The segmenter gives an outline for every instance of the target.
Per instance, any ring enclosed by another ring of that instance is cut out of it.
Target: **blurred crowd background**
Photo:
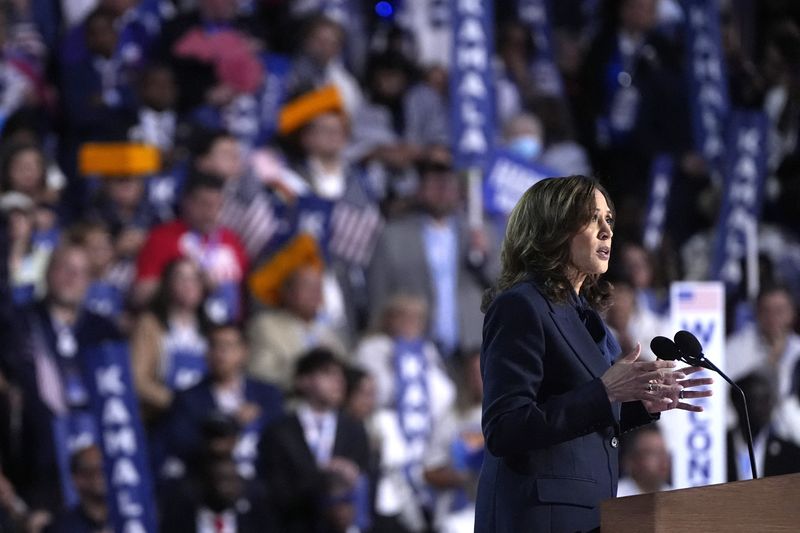
[[[271,0],[4,0],[0,7],[0,531],[112,531],[112,509],[131,509],[109,485],[138,478],[103,461],[108,450],[127,446],[98,431],[83,353],[105,341],[124,347],[146,446],[142,452],[160,531],[385,532],[472,531],[474,492],[483,450],[480,422],[481,295],[498,274],[503,220],[469,221],[465,178],[451,150],[449,2],[438,0],[371,1]],[[683,5],[677,0],[561,0],[549,2],[554,73],[536,69],[537,43],[513,1],[494,2],[496,142],[516,157],[561,175],[594,174],[609,189],[617,209],[610,278],[615,286],[615,303],[606,316],[625,351],[640,341],[647,357],[650,338],[668,333],[670,282],[707,279],[723,186],[692,142]],[[800,208],[800,4],[787,0],[719,0],[718,10],[730,105],[765,112],[769,119],[768,167],[758,233],[757,295],[745,285],[728,291],[726,369],[747,390],[760,472],[771,475],[800,471]],[[657,426],[625,436],[621,495],[669,488],[669,457]],[[642,243],[653,158],[664,152],[675,161],[663,237],[655,248]],[[736,415],[730,418],[728,479],[750,476]],[[137,171],[136,162],[156,152],[156,164]]]

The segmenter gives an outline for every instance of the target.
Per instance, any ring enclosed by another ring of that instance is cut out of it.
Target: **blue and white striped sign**
[[[139,415],[138,406],[129,363],[130,356],[126,342],[108,342],[82,352],[84,376],[101,439],[99,443],[103,454],[111,519],[115,531],[130,533],[156,533],[156,517],[151,474],[143,429]]]
[[[743,279],[741,264],[749,247],[757,247],[756,237],[758,221],[760,217],[767,167],[768,120],[765,114],[759,111],[735,111],[731,115],[730,119],[725,178],[722,203],[719,216],[711,275],[712,279],[724,281],[728,289],[736,287]]]
[[[452,27],[452,52],[450,83],[450,92],[453,153],[456,166],[460,168],[479,167],[491,153],[495,132],[495,122],[492,60],[493,52],[493,2],[487,0],[451,1]]]
[[[694,144],[709,164],[714,180],[720,180],[723,173],[725,145],[725,131],[730,107],[720,33],[718,3],[714,0],[683,0],[686,15],[685,38],[687,74],[689,79],[690,99]]]

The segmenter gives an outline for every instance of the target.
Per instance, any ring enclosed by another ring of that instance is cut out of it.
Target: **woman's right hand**
[[[657,360],[653,361],[637,361],[642,349],[638,342],[635,347],[627,354],[616,361],[601,377],[609,398],[611,402],[623,402],[640,400],[654,402],[660,401],[669,404],[673,402],[672,397],[677,395],[683,387],[676,381],[686,377],[684,373],[671,370],[677,365],[674,361]]]

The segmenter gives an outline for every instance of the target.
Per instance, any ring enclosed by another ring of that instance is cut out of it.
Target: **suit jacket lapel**
[[[578,358],[594,377],[600,377],[609,367],[601,351],[578,316],[577,312],[572,306],[565,304],[551,304],[551,315],[557,327]]]
[[[341,410],[337,413],[336,424],[336,429],[332,453],[332,456],[340,456],[347,457],[348,435],[346,434],[347,428],[343,422],[342,418],[343,418]]]
[[[291,419],[291,423],[288,425],[288,429],[290,440],[297,443],[297,446],[292,447],[302,456],[302,463],[313,465],[316,469],[316,460],[308,442],[306,440],[303,428],[298,415],[294,414]]]
[[[206,413],[210,411],[217,410],[218,408],[217,402],[213,392],[213,385],[210,378],[206,377],[202,383],[204,386],[200,390],[201,394],[196,398],[201,401],[201,405],[196,405],[195,408],[201,413]]]

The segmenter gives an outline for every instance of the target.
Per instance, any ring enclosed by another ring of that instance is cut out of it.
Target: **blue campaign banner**
[[[534,79],[541,90],[548,94],[563,95],[563,84],[559,70],[556,66],[550,20],[551,18],[549,0],[516,0],[518,18],[530,28],[536,51],[534,62],[531,66]]]
[[[495,132],[495,121],[492,59],[493,55],[493,2],[489,0],[451,1],[452,39],[450,85],[450,94],[453,153],[456,166],[461,169],[480,167],[491,153]]]
[[[175,14],[175,10],[171,3],[165,0],[141,0],[134,8],[126,12],[121,18],[122,25],[117,44],[119,56],[127,66],[140,66],[151,54],[153,46],[160,35],[163,23]]]
[[[704,157],[709,164],[714,179],[720,181],[724,171],[725,151],[725,134],[730,108],[720,30],[718,4],[717,0],[683,0],[686,15],[685,30],[686,65],[688,79],[694,143],[695,147]]]
[[[125,295],[119,287],[107,281],[95,281],[90,286],[87,292],[84,303],[84,307],[102,316],[107,317],[113,320],[120,316],[125,307]]]
[[[652,251],[659,248],[663,239],[664,225],[672,187],[674,162],[672,157],[666,154],[662,154],[654,158],[651,168],[650,187],[643,237],[643,244],[646,249]]]
[[[553,170],[544,166],[528,162],[505,150],[497,150],[491,154],[486,164],[483,183],[484,209],[488,215],[508,216],[513,208],[526,190],[535,183],[542,179],[559,175]]]
[[[711,279],[724,281],[728,289],[735,288],[741,281],[743,276],[741,264],[747,250],[747,238],[753,239],[750,246],[757,246],[757,227],[760,216],[767,171],[768,120],[765,114],[759,111],[737,111],[731,113],[728,131],[726,169],[722,202],[718,223],[711,275]]]
[[[115,531],[129,533],[156,533],[157,525],[151,473],[149,469],[148,455],[129,364],[130,356],[127,344],[123,342],[106,342],[82,351],[83,373],[100,436],[99,443],[103,455],[111,521]]]
[[[425,352],[425,341],[421,339],[406,339],[398,337],[394,339],[394,361],[396,396],[396,407],[400,424],[400,430],[404,438],[411,463],[422,461],[432,430],[432,419],[430,391],[428,385],[428,363]]]
[[[187,347],[180,348],[172,350],[169,355],[169,364],[165,373],[165,377],[164,381],[168,388],[174,391],[180,391],[187,390],[201,381],[207,375],[207,366],[205,354],[205,346],[201,343],[202,350],[192,350]]]
[[[293,203],[283,203],[276,205],[276,213],[281,222],[270,249],[266,255],[270,255],[280,249],[300,233],[306,233],[313,237],[320,247],[326,262],[331,258],[328,247],[331,237],[331,223],[332,213],[335,205],[333,201],[321,198],[313,194],[307,194],[298,197]]]

